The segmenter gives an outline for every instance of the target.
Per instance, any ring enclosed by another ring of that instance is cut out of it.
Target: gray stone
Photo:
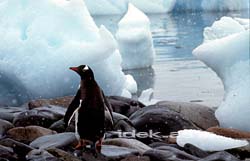
[[[186,153],[177,149],[171,148],[173,147],[167,148],[163,148],[162,146],[162,149],[156,149],[150,150],[146,152],[142,155],[147,156],[153,161],[180,161],[193,160],[197,160],[200,159],[196,157]]]
[[[63,107],[59,106],[50,105],[46,106],[36,108],[36,110],[37,110],[43,113],[44,113],[48,114],[46,115],[53,114],[54,118],[55,117],[61,118],[64,117],[65,114],[67,109]]]
[[[110,96],[109,98],[108,96],[108,101],[109,101],[112,107],[114,113],[115,112],[116,112],[124,115],[128,117],[133,113],[139,109],[143,107],[145,107],[145,105],[144,105],[140,102],[136,100],[128,98],[117,96]]]
[[[210,127],[216,126],[219,125],[214,113],[215,112],[213,109],[203,105],[193,103],[179,102],[163,101],[157,103],[156,106],[163,106],[168,109],[172,110],[181,114],[187,119],[191,121],[198,127],[205,130]]]
[[[130,156],[132,157],[127,157],[121,160],[122,161],[150,161],[150,158],[145,156]]]
[[[5,121],[13,122],[13,120],[15,116],[16,115],[20,113],[25,111],[26,109],[23,107],[0,107],[0,119],[7,120]]]
[[[3,158],[7,159],[12,161],[17,160],[17,155],[13,152],[12,148],[7,147],[0,145],[0,157]]]
[[[19,159],[24,159],[27,154],[32,150],[33,150],[35,149],[25,144],[19,142],[12,139],[7,138],[5,139],[0,140],[0,145],[1,145],[12,148],[14,152],[15,153],[17,154]]]
[[[56,132],[49,129],[44,128],[39,126],[28,126],[24,127],[16,127],[11,129],[7,132],[7,136],[14,139],[15,140],[26,143],[29,143],[39,137],[47,135],[56,134]]]
[[[117,160],[109,159],[104,156],[101,154],[99,154],[93,155],[93,153],[80,151],[76,152],[76,150],[74,154],[83,161],[119,161]],[[78,156],[77,154],[78,152]]]
[[[130,131],[136,130],[135,129],[133,126],[132,122],[125,116],[121,114],[114,112],[113,111],[114,126],[114,130]]]
[[[110,145],[103,145],[102,148],[101,153],[106,157],[111,160],[111,159],[116,160],[118,160],[128,157],[128,156],[139,155],[139,152],[137,150],[129,148],[116,146]]]
[[[108,139],[104,140],[103,144],[106,145],[113,145],[121,147],[125,147],[137,150],[140,154],[142,154],[148,150],[152,149],[151,148],[145,144],[137,140],[133,139],[120,138],[117,138],[113,139]]]
[[[39,108],[23,112],[22,112],[15,117],[13,121],[14,125],[17,126],[24,126],[35,125],[44,127],[48,128],[52,123],[62,118],[64,116],[60,113],[54,112],[55,111],[48,109],[50,108],[44,107],[43,108]]]
[[[185,144],[184,146],[184,150],[188,153],[198,157],[201,158],[207,157],[209,154],[210,153],[206,153],[208,152],[202,150],[195,146],[191,144]]]
[[[48,152],[62,161],[80,161],[82,160],[69,153],[60,149],[54,148],[52,148],[47,150]]]
[[[62,161],[51,154],[44,150],[40,150],[40,149],[38,150],[36,149],[31,151],[27,154],[26,159],[28,161]]]
[[[5,120],[0,119],[0,140],[4,134],[5,135],[6,132],[10,129],[14,127],[13,124]]]
[[[53,123],[49,128],[50,129],[55,131],[59,133],[65,132],[66,131],[65,127],[65,123],[63,119],[59,120]],[[73,133],[74,129],[74,127],[72,131]]]
[[[183,158],[192,159],[196,160],[200,158],[199,157],[191,155],[192,154],[186,153],[186,152],[176,148],[177,147],[167,146],[161,146],[154,149],[161,150],[171,152],[173,152],[177,157],[178,158]]]
[[[30,144],[31,147],[40,149],[55,148],[59,148],[69,146],[77,142],[77,140],[75,136],[75,133],[69,132],[65,132],[67,133],[62,133],[58,134],[50,135],[43,136],[38,138],[32,142]]]
[[[240,161],[240,160],[229,153],[224,151],[220,152],[218,152],[208,156],[205,158],[198,160],[199,161]]]

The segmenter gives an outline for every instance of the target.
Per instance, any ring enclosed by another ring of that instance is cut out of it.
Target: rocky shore
[[[185,129],[193,129],[212,132],[218,135],[239,139],[249,140],[250,133],[231,129],[220,128],[214,114],[213,109],[205,106],[192,103],[186,103],[165,101],[159,102],[153,105],[147,106],[138,101],[122,97],[112,96],[108,98],[112,106],[114,119],[114,127],[111,126],[110,120],[106,119],[105,124],[107,131],[102,150],[100,155],[94,156],[88,149],[84,150],[74,150],[77,143],[74,132],[74,122],[68,128],[64,128],[63,116],[72,98],[73,97],[69,96],[60,98],[43,100],[37,100],[31,101],[19,107],[0,107],[0,161],[97,161],[182,161],[186,160],[203,161],[230,161],[249,160],[250,156],[249,147],[237,148],[224,151],[205,151],[191,144],[187,144],[181,148],[176,142],[174,138],[168,137],[156,137],[146,136],[147,132],[156,132],[161,136],[169,136],[174,132]],[[206,144],[206,139],[203,143]]]

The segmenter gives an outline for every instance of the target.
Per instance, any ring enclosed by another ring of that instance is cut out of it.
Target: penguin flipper
[[[81,92],[79,89],[76,95],[72,101],[67,109],[67,110],[64,117],[65,126],[67,127],[69,125],[70,121],[75,113],[75,112],[78,108],[80,104],[80,98]]]
[[[103,90],[102,92],[102,96],[104,101],[105,109],[108,113],[109,119],[110,119],[112,123],[112,127],[114,125],[114,121],[112,113],[112,106],[111,105],[104,94]]]

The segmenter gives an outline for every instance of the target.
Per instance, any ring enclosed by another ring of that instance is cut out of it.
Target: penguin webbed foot
[[[78,150],[83,150],[86,146],[86,144],[84,140],[79,140],[78,144],[75,146],[75,149]]]
[[[100,139],[95,145],[95,149],[97,153],[101,153],[102,141],[102,139]]]

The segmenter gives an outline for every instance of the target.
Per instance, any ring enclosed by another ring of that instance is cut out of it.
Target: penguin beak
[[[77,72],[78,72],[78,68],[76,67],[70,67],[69,69],[74,71]]]

